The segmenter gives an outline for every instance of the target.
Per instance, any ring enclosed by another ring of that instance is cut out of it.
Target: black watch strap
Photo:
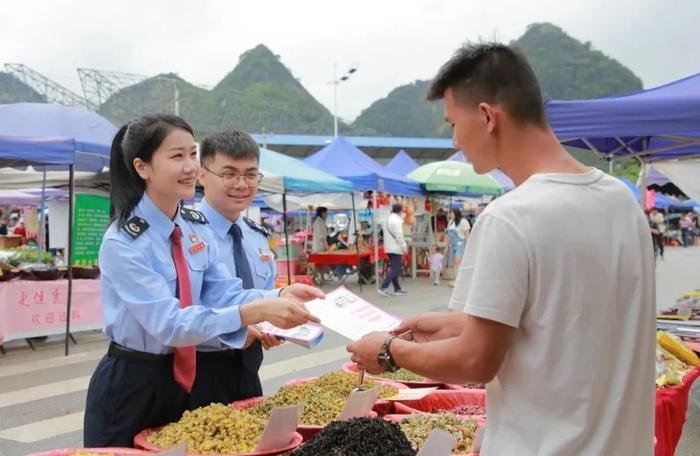
[[[378,356],[378,360],[380,365],[386,370],[390,372],[396,372],[399,368],[396,364],[390,351],[390,346],[393,340],[397,338],[394,334],[386,338]]]

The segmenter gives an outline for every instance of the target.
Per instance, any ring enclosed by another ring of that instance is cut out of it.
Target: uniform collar
[[[238,224],[243,229],[242,218],[240,215],[234,222],[232,222],[208,204],[205,195],[200,204],[198,210],[203,213],[208,220],[210,226],[215,232],[215,233],[221,237],[227,236],[231,227],[234,223]]]
[[[135,211],[148,222],[150,228],[164,238],[169,238],[173,231],[176,222],[181,227],[185,224],[184,219],[181,218],[178,206],[177,214],[174,220],[169,219],[153,202],[145,192],[141,200],[138,204]]]

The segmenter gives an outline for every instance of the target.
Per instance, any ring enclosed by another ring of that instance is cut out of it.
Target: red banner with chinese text
[[[64,332],[67,318],[67,298],[68,280],[44,281],[36,281],[16,280],[0,284],[0,342],[25,338],[60,334]],[[71,313],[71,331],[80,331],[103,328],[103,320],[99,280],[75,279],[73,283]]]

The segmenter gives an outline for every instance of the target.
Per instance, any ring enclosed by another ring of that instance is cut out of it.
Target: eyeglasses
[[[221,178],[224,185],[228,187],[232,187],[238,184],[241,178],[242,178],[247,185],[252,186],[256,186],[260,183],[264,176],[261,172],[257,171],[250,171],[242,174],[236,173],[226,173],[220,174],[215,172],[211,170],[206,167],[202,167],[207,171]]]

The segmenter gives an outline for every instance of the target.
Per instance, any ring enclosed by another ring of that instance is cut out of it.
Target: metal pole
[[[38,244],[39,248],[39,259],[41,259],[44,251],[49,247],[45,245],[46,234],[45,225],[45,204],[46,182],[46,169],[43,172],[42,186],[41,203],[40,209],[39,228],[39,240]]]
[[[285,191],[282,196],[283,208],[283,215],[284,229],[285,243],[286,257],[287,271],[288,285],[291,285],[291,266],[289,245],[288,230],[287,205],[286,193]]]
[[[644,211],[646,208],[645,201],[646,203],[646,194],[647,172],[647,165],[644,160],[640,160],[641,162],[640,172],[641,174],[639,183],[640,187],[640,203]]]
[[[310,206],[307,205],[307,210],[305,223],[304,232],[305,233],[304,237],[303,254],[306,255],[306,253],[308,245],[308,230],[310,223]]]
[[[338,87],[339,82],[337,78],[337,64],[334,64],[334,76],[333,80],[334,90],[334,137],[338,137],[338,101],[337,97]]]
[[[372,223],[373,227],[374,246],[375,266],[375,275],[376,287],[378,291],[380,286],[379,278],[378,261],[379,263],[378,252],[379,254],[378,245],[378,239],[377,218],[376,214],[377,210],[377,192],[376,189],[373,193]]]
[[[359,243],[359,234],[357,228],[357,222],[356,217],[357,215],[356,210],[354,190],[351,194],[352,204],[352,208],[353,226],[355,234],[355,243],[357,260],[357,264],[358,282],[360,289],[360,294],[362,291],[362,278],[360,272],[360,268],[361,264],[360,260]]]
[[[68,263],[68,281],[67,304],[66,328],[65,341],[65,356],[69,356],[70,329],[72,294],[73,270],[73,257],[72,253],[73,233],[74,192],[74,163],[69,166],[69,202],[68,225],[67,261]]]

